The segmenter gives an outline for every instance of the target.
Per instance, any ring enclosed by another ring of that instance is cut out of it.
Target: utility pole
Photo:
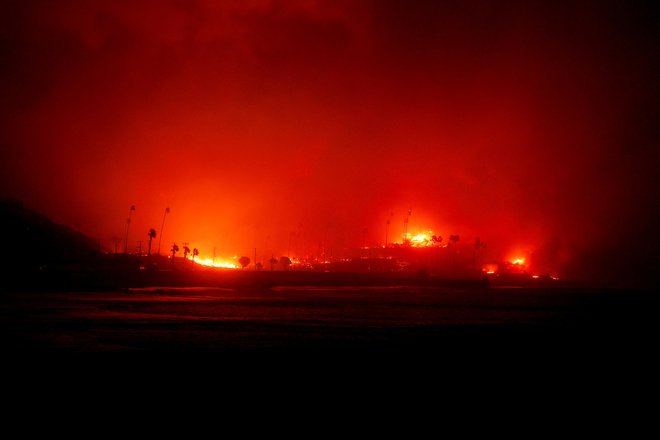
[[[140,240],[136,243],[138,243],[138,256],[141,256],[142,240]]]
[[[403,245],[406,246],[409,244],[408,237],[407,238],[408,232],[408,226],[409,220],[411,213],[411,207],[408,211],[406,218],[404,220],[403,239]]]
[[[128,237],[129,229],[131,222],[131,218],[132,214],[135,210],[135,205],[131,205],[129,209],[129,215],[126,224],[124,253],[127,254],[128,246],[127,248],[128,242]]]
[[[160,236],[158,246],[157,256],[158,254],[160,257],[161,240],[162,241],[164,225],[166,216],[170,211],[170,208],[168,207],[165,208],[165,212],[164,214],[161,228],[160,232]]]
[[[385,246],[383,247],[387,248],[388,246],[388,238],[389,228],[391,221],[392,216],[393,218],[394,213],[392,212],[386,222],[385,241]]]
[[[390,221],[389,217],[388,220],[386,222],[385,239],[385,243],[384,247],[387,248],[388,244],[388,236]]]

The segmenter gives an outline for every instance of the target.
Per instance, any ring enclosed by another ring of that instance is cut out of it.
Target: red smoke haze
[[[129,240],[146,240],[149,227],[160,229],[164,208],[170,206],[162,243],[189,241],[207,256],[215,246],[222,255],[242,254],[255,247],[276,255],[286,254],[292,231],[311,248],[322,242],[336,248],[361,246],[365,227],[368,245],[383,245],[386,222],[392,212],[391,238],[400,238],[404,215],[411,207],[410,231],[430,229],[443,236],[456,233],[469,243],[478,236],[487,243],[491,260],[534,251],[560,266],[594,266],[593,255],[609,264],[635,256],[636,264],[651,268],[657,242],[657,160],[658,36],[653,3],[572,2],[561,7],[547,2],[411,2],[385,1],[290,1],[5,2],[0,6],[2,74],[1,196],[22,199],[26,204],[107,243],[122,233],[130,204],[137,205]]]

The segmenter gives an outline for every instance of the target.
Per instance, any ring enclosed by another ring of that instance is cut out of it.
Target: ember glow
[[[491,275],[497,273],[498,267],[498,265],[497,264],[489,263],[491,264],[486,264],[482,267],[482,271],[487,274]]]
[[[410,244],[413,246],[421,247],[422,246],[427,246],[430,242],[430,238],[425,234],[418,234],[409,238]]]
[[[222,268],[233,269],[237,269],[240,267],[235,262],[227,260],[204,258],[205,259],[196,259],[195,262],[201,265],[209,267]]]
[[[549,272],[591,277],[626,273],[632,278],[656,270],[660,215],[657,164],[660,160],[657,120],[660,99],[657,12],[653,2],[619,2],[615,5],[580,0],[576,2],[482,1],[253,1],[221,2],[209,0],[139,2],[62,0],[55,2],[0,2],[0,54],[3,68],[0,77],[0,197],[23,200],[27,206],[93,238],[108,252],[126,247],[128,253],[145,253],[148,230],[157,231],[152,253],[162,240],[161,256],[175,243],[192,242],[205,252],[215,247],[229,255],[287,255],[294,258],[337,253],[344,249],[378,249],[409,237],[410,247],[446,246],[470,254],[476,236],[489,245],[482,252],[488,261],[503,261],[519,247],[531,250],[526,264]],[[443,242],[434,244],[430,232],[401,235],[442,224]],[[460,242],[449,241],[450,234],[460,234]],[[638,239],[621,239],[631,230]],[[126,215],[134,204],[128,229]]]
[[[412,247],[420,247],[443,246],[447,245],[442,241],[442,237],[435,235],[432,229],[424,232],[410,233],[406,233],[406,244]],[[404,245],[403,240],[394,240],[391,244],[398,245]]]
[[[428,233],[421,232],[414,235],[412,234],[408,234],[408,241],[412,247],[422,247],[431,246],[435,244],[432,240],[433,235],[432,231],[428,231]]]

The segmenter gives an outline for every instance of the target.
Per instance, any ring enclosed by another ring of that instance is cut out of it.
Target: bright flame
[[[198,264],[210,267],[223,268],[237,269],[239,268],[234,262],[218,260],[219,259],[213,260],[208,258],[202,259],[200,258],[195,260]]]
[[[527,273],[527,268],[528,270],[527,264],[525,258],[515,258],[507,262],[507,266],[505,269],[506,272],[515,273]]]
[[[498,268],[497,264],[486,264],[482,267],[482,271],[486,273],[487,274],[494,274],[496,273]]]
[[[408,243],[413,247],[427,247],[439,244],[433,241],[433,232],[430,230],[426,232],[419,232],[415,235],[408,233],[406,238]]]
[[[411,237],[409,239],[412,246],[427,246],[428,244],[431,240],[430,236],[424,233],[418,233],[418,234]]]

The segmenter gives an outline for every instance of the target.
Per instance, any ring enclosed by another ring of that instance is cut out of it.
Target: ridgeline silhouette
[[[9,272],[19,269],[29,268],[34,269],[51,264],[63,264],[80,263],[101,253],[99,242],[67,226],[57,224],[46,217],[27,208],[19,201],[5,200],[0,202],[0,217],[4,226],[4,236],[5,249],[10,250],[0,254],[3,269]]]
[[[341,265],[334,270],[314,271],[297,271],[289,270],[292,263],[289,257],[283,256],[278,260],[271,256],[270,270],[266,270],[259,264],[254,271],[239,271],[205,268],[194,261],[200,252],[183,244],[183,257],[176,257],[180,249],[175,242],[170,250],[171,257],[155,255],[138,255],[112,252],[108,249],[103,249],[98,241],[68,227],[57,224],[45,217],[25,207],[19,201],[2,201],[0,205],[0,213],[9,231],[8,248],[13,251],[2,254],[0,273],[3,281],[0,288],[5,291],[95,291],[150,286],[253,286],[266,287],[278,285],[314,284],[333,285],[386,285],[403,281],[411,283],[460,283],[487,286],[487,281],[482,278],[440,280],[409,273],[403,274],[388,270],[372,272],[375,267],[353,267],[349,270]],[[251,262],[247,256],[239,260],[245,268]],[[156,236],[151,229],[148,234],[151,241]],[[272,271],[277,262],[282,270]],[[189,253],[193,257],[187,262]]]

